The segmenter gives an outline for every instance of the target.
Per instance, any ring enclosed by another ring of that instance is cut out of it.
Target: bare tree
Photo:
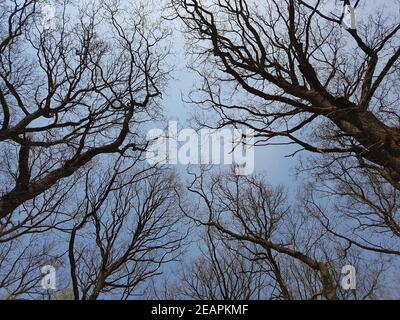
[[[342,26],[341,7],[337,1],[286,0],[282,1],[218,0],[212,1],[190,0],[171,0],[175,13],[184,23],[192,51],[195,56],[193,67],[203,79],[199,97],[191,100],[217,112],[218,118],[214,123],[209,116],[202,124],[213,127],[221,127],[229,125],[243,125],[255,130],[260,144],[295,144],[306,150],[319,154],[331,153],[342,157],[347,156],[353,158],[358,166],[376,171],[396,188],[400,189],[400,136],[397,103],[399,99],[400,43],[399,4],[397,0],[381,2],[382,7],[372,7],[368,13],[369,2],[351,1],[358,11],[356,29],[345,30]]]
[[[0,242],[2,273],[0,278],[2,293],[10,297],[33,297],[32,292],[45,299],[69,298],[82,299],[93,299],[110,294],[126,299],[143,289],[144,281],[160,274],[163,265],[174,258],[184,236],[178,232],[179,216],[173,207],[176,181],[173,173],[160,168],[144,166],[142,156],[148,146],[143,134],[147,123],[160,117],[159,99],[168,79],[169,68],[166,62],[170,45],[166,40],[170,33],[159,20],[155,19],[149,7],[141,3],[127,4],[116,0],[75,2],[66,0],[54,2],[57,13],[54,27],[43,25],[42,2],[27,1],[2,1],[0,17],[0,102],[2,112],[0,116]],[[44,294],[40,286],[40,268],[45,264],[46,256],[56,256],[65,264],[59,265],[58,274],[71,274],[62,284],[71,287]],[[42,242],[58,244],[52,250],[37,252],[27,240],[33,235]]]
[[[2,162],[1,174],[0,219],[6,219],[14,212],[24,215],[23,205],[35,201],[51,188],[60,188],[65,181],[99,155],[117,153],[122,154],[145,147],[139,137],[141,125],[157,116],[159,108],[157,102],[166,81],[169,72],[164,63],[169,50],[164,41],[170,32],[150,17],[147,9],[142,5],[133,5],[128,8],[122,6],[118,1],[82,2],[78,6],[66,0],[57,5],[57,24],[55,29],[43,28],[39,1],[21,1],[2,1],[0,23],[0,92],[1,116],[0,140],[2,157],[13,161],[11,168]]]
[[[55,229],[59,229],[72,219],[67,213],[67,209],[77,196],[78,191],[76,187],[78,186],[79,178],[78,174],[74,176],[55,185],[41,196],[35,198],[31,201],[21,205],[19,211],[2,219],[0,225],[0,244],[7,243],[16,239],[33,234],[44,234]],[[10,173],[14,171],[10,168],[17,163],[8,159],[1,164],[8,165],[5,172]],[[2,186],[6,187],[13,184],[8,184],[9,180],[2,181]],[[3,155],[8,156],[13,155],[5,149]]]
[[[214,234],[225,243],[237,243],[229,246],[237,256],[241,255],[250,261],[258,261],[264,271],[273,281],[273,285],[269,284],[269,299],[330,299],[349,298],[340,285],[342,267],[350,261],[359,268],[358,271],[365,281],[350,298],[365,299],[372,298],[381,284],[380,280],[384,273],[385,262],[376,257],[374,264],[377,268],[373,270],[365,265],[368,256],[347,248],[347,244],[334,237],[328,232],[306,211],[289,205],[284,191],[280,188],[271,187],[258,177],[247,177],[237,176],[232,172],[209,176],[203,172],[195,175],[193,182],[188,189],[203,203],[199,213],[195,214],[187,210],[183,202],[182,210],[199,224],[212,229]],[[235,279],[235,275],[225,275],[229,279]],[[241,246],[244,250],[234,250]],[[223,270],[229,272],[229,267]]]
[[[347,159],[335,159],[329,162],[329,157],[325,157],[324,161],[330,164],[321,166],[314,182],[310,183],[303,194],[304,204],[311,215],[315,216],[329,233],[347,242],[349,248],[353,246],[361,249],[393,256],[398,258],[400,254],[399,239],[400,235],[399,204],[399,190],[376,173],[356,167]]]
[[[201,300],[259,300],[268,298],[269,274],[264,270],[260,261],[256,261],[246,258],[246,254],[242,253],[243,249],[239,247],[231,248],[234,243],[224,243],[212,234],[214,230],[209,230],[203,240],[205,247],[202,251],[201,255],[197,257],[188,257],[189,261],[183,264],[181,273],[174,290],[179,298]]]
[[[53,243],[45,243],[42,238],[34,236],[28,237],[20,237],[19,239],[0,244],[0,300],[35,299],[41,299],[47,292],[41,287],[41,282],[44,276],[41,272],[43,266],[48,265],[59,266],[62,260],[53,253]]]
[[[74,295],[74,299],[91,300],[110,295],[114,298],[128,299],[138,295],[142,296],[146,288],[146,283],[152,278],[162,274],[163,265],[176,259],[183,240],[186,236],[181,214],[176,209],[176,193],[172,185],[178,185],[174,173],[164,169],[155,168],[131,169],[138,164],[134,163],[124,168],[119,165],[105,173],[93,172],[87,173],[86,186],[84,200],[78,205],[72,229],[66,231],[69,239],[68,258],[69,271]]]

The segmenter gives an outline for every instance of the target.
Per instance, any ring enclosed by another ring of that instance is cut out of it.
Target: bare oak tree
[[[176,209],[177,195],[171,185],[178,185],[175,174],[169,170],[149,167],[139,170],[135,161],[122,169],[121,164],[101,174],[97,171],[87,173],[84,199],[77,207],[72,230],[66,230],[68,241],[68,266],[75,300],[94,300],[111,294],[113,298],[129,299],[137,295],[142,296],[150,279],[162,274],[163,265],[176,259],[186,234],[181,214]]]
[[[28,237],[20,237],[17,239],[0,244],[0,300],[37,299],[42,299],[46,292],[41,286],[41,282],[44,276],[41,272],[43,266],[48,265],[61,266],[61,257],[54,255],[54,244],[51,242],[46,243],[42,237],[34,236]]]
[[[2,157],[12,158],[14,162],[9,171],[7,166],[1,169],[0,219],[7,219],[14,211],[24,212],[23,205],[33,201],[51,188],[61,184],[96,157],[103,154],[123,153],[144,148],[138,136],[140,125],[156,116],[159,108],[156,99],[160,96],[168,74],[164,61],[170,49],[163,43],[169,32],[159,22],[153,21],[144,5],[134,5],[127,9],[117,1],[83,2],[76,8],[66,0],[57,5],[56,28],[42,27],[41,3],[37,1],[1,1],[0,32],[0,140]],[[14,154],[6,154],[12,149]]]
[[[201,204],[197,213],[187,209],[187,205],[182,201],[182,210],[200,225],[212,230],[209,235],[214,237],[215,243],[221,242],[240,260],[258,262],[258,266],[263,266],[264,276],[268,275],[272,282],[265,281],[264,295],[271,299],[370,299],[378,296],[386,262],[379,257],[368,256],[347,247],[347,243],[329,233],[301,204],[297,209],[295,203],[290,206],[286,195],[282,188],[275,188],[268,185],[263,178],[252,176],[236,176],[233,169],[231,172],[211,175],[205,171],[193,173],[194,179],[188,190],[193,194],[191,204],[195,195]],[[359,276],[364,279],[356,291],[350,295],[341,288],[341,270],[349,261],[358,268]],[[192,273],[193,280],[185,288],[190,291],[196,283],[198,289],[216,282],[222,286],[225,278],[214,278],[210,281]],[[217,262],[214,251],[210,251],[209,259],[213,262],[211,266],[223,268],[220,274],[226,274],[227,279],[236,279],[237,275],[232,275],[229,265]],[[252,272],[254,282],[259,279],[257,272]],[[371,263],[377,268],[371,268]]]
[[[305,188],[303,193],[304,205],[310,214],[316,217],[324,228],[332,235],[340,238],[347,243],[349,248],[353,246],[361,249],[396,257],[400,256],[400,232],[399,190],[381,176],[372,171],[359,168],[346,158],[337,158],[332,161],[332,157],[326,156],[316,161],[319,166],[319,172],[314,175],[316,179]],[[314,173],[315,165],[311,164],[310,168]]]
[[[342,3],[322,0],[274,0],[268,1],[246,0],[210,0],[171,0],[175,14],[184,23],[194,60],[193,67],[203,79],[200,95],[192,100],[218,113],[217,122],[208,117],[203,125],[218,127],[230,125],[242,125],[255,129],[260,144],[295,144],[306,150],[320,154],[332,153],[342,157],[351,157],[357,165],[377,172],[396,188],[400,190],[400,138],[398,104],[399,97],[400,47],[399,0],[385,1],[378,7],[363,1],[351,1],[357,9],[357,29],[342,29]]]
[[[184,299],[207,300],[253,300],[270,299],[269,290],[271,283],[268,272],[264,270],[262,262],[250,258],[244,253],[245,249],[240,247],[240,244],[234,247],[234,243],[225,243],[214,234],[212,229],[207,229],[207,235],[203,238],[204,245],[204,249],[200,248],[201,255],[194,257],[192,256],[188,257],[188,261],[182,265],[182,269],[174,291],[179,298]]]

